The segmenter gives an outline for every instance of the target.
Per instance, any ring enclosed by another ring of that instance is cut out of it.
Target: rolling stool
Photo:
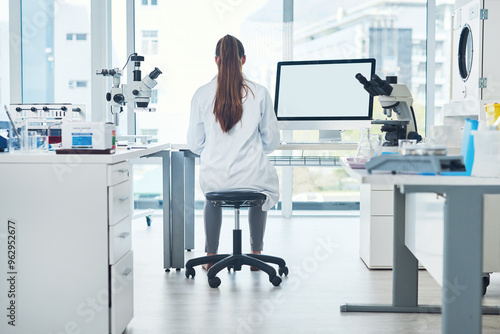
[[[241,207],[253,207],[262,205],[266,199],[266,195],[261,193],[249,192],[236,192],[212,192],[206,194],[206,198],[218,207],[234,207],[235,215],[235,227],[233,231],[233,254],[221,254],[206,256],[188,260],[185,266],[186,268],[185,274],[186,278],[195,277],[195,273],[194,266],[210,263],[215,263],[207,272],[209,287],[216,288],[221,284],[221,280],[215,275],[226,267],[229,270],[240,271],[243,264],[256,267],[269,274],[269,280],[274,286],[278,286],[282,282],[281,275],[288,275],[288,269],[284,260],[277,257],[259,254],[242,254],[241,235],[241,230],[239,226],[239,215]],[[279,276],[277,276],[276,270],[266,262],[279,265]]]

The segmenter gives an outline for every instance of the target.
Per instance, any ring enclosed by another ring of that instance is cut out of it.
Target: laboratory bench
[[[363,184],[380,185],[392,187],[394,215],[393,222],[393,270],[392,305],[370,305],[348,304],[341,306],[341,312],[352,312],[442,313],[442,333],[451,334],[463,333],[470,334],[481,333],[481,314],[500,314],[500,307],[482,306],[483,273],[485,265],[492,265],[493,270],[499,267],[498,253],[494,254],[485,251],[485,259],[491,255],[492,262],[483,261],[483,253],[484,241],[493,242],[490,246],[498,251],[498,222],[493,219],[500,211],[497,204],[500,197],[500,178],[485,178],[465,176],[452,176],[389,174],[370,174],[361,169],[353,170],[343,158],[342,163],[349,173]],[[418,305],[418,264],[419,260],[442,287],[443,294],[442,305]],[[438,214],[431,222],[436,227],[423,233],[420,227],[429,222],[421,217],[423,205],[429,203],[429,194],[434,198],[438,196],[437,203],[442,212],[431,211]],[[435,251],[436,247],[428,247],[432,239],[438,239],[439,250]],[[493,238],[484,235],[492,232],[497,233]],[[483,228],[494,228],[486,233]]]
[[[132,171],[130,161],[137,158],[158,156],[163,159],[164,170],[169,171],[169,143],[134,150],[118,149],[117,153],[109,155],[57,155],[53,152],[33,154],[13,153],[0,154],[0,240],[2,277],[0,281],[0,298],[3,311],[0,332],[13,334],[36,333],[122,333],[133,317],[134,307],[133,297],[134,273],[131,227],[132,205],[131,183]],[[169,225],[169,177],[164,180],[165,197],[164,202],[164,224]],[[170,238],[167,234],[167,250]]]
[[[174,268],[184,268],[184,250],[190,250],[194,248],[194,228],[195,212],[194,208],[195,198],[195,160],[198,156],[189,150],[186,143],[171,144],[171,194],[177,194],[172,198],[171,209],[171,227],[172,243],[170,255],[171,259],[170,265]],[[293,151],[317,151],[321,150],[345,152],[350,150],[354,154],[358,144],[348,143],[300,143],[298,144],[288,143],[279,145],[275,152],[284,153],[281,155],[275,154],[267,156],[274,166],[289,167],[321,166],[326,167],[341,167],[339,156],[313,156],[309,154],[291,155]],[[170,267],[165,266],[166,269]]]

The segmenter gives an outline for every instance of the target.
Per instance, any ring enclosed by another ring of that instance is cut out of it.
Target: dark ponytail
[[[248,86],[243,76],[241,58],[245,55],[242,43],[233,36],[227,35],[218,41],[216,48],[216,55],[218,58],[218,68],[217,89],[214,102],[214,113],[216,120],[220,125],[223,132],[228,132],[241,120],[243,111],[243,100],[251,90]]]

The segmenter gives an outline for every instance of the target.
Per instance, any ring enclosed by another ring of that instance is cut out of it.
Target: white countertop
[[[143,146],[147,148],[130,149],[118,147],[115,154],[57,154],[53,151],[44,153],[39,153],[31,154],[18,152],[12,153],[0,153],[0,163],[66,163],[70,162],[87,163],[91,164],[96,163],[101,163],[112,164],[127,160],[149,155],[164,150],[169,150],[171,147],[170,143],[158,144],[156,143]]]
[[[500,186],[500,178],[464,176],[450,176],[405,174],[377,173],[370,174],[364,169],[352,169],[345,158],[340,159],[342,167],[346,170],[349,175],[357,180],[361,183],[372,184],[412,185],[419,185],[426,186],[439,185],[444,186],[448,185],[459,186]]]

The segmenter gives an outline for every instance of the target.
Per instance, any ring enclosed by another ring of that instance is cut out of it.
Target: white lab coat
[[[189,149],[200,156],[199,183],[204,194],[214,191],[254,191],[263,193],[268,197],[262,208],[265,212],[276,204],[279,198],[279,181],[275,168],[269,161],[266,155],[272,152],[280,144],[280,134],[270,95],[265,87],[247,80],[247,83],[253,92],[248,91],[248,96],[243,101],[243,110],[242,119],[227,133],[223,133],[213,114],[214,101],[217,85],[217,75],[212,81],[197,90],[192,99],[190,120],[187,139]]]

